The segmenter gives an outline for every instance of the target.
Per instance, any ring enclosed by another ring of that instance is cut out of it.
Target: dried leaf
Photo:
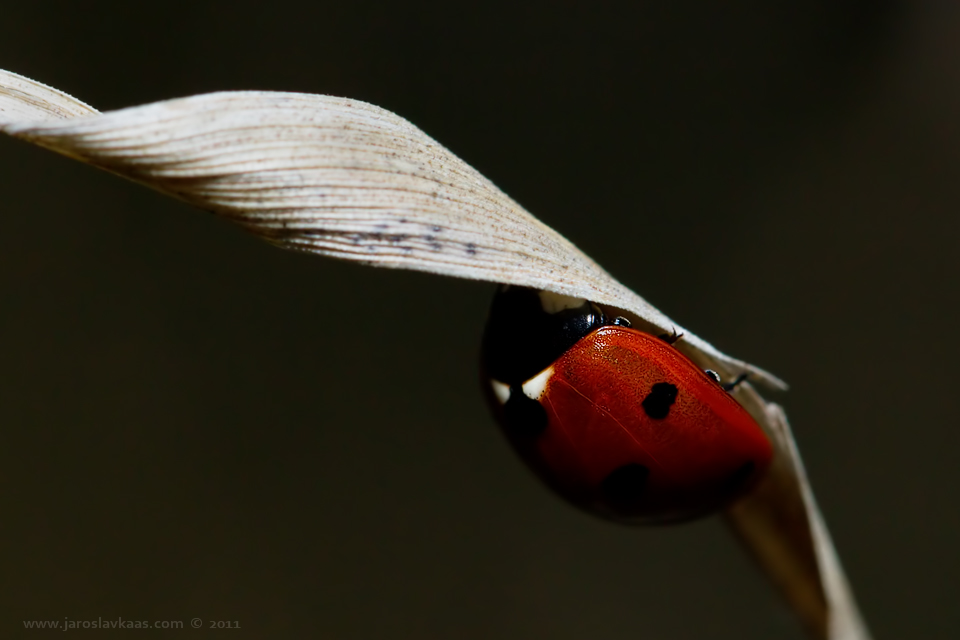
[[[776,389],[786,385],[768,372],[725,355],[677,324],[618,282],[562,236],[533,217],[479,173],[407,121],[373,105],[342,98],[304,94],[260,92],[215,93],[167,101],[102,114],[59,91],[12,73],[0,71],[0,127],[5,133],[102,168],[232,220],[277,246],[385,267],[412,269],[465,278],[522,285],[593,300],[652,332],[684,332],[680,346],[695,362],[728,378],[747,370],[752,380]],[[737,390],[737,397],[770,434],[778,448],[772,471],[756,491],[730,509],[727,518],[815,637],[844,640],[868,638],[808,483],[788,425],[780,407],[766,403],[748,383]]]
[[[751,390],[739,399],[755,417],[762,412],[765,418],[761,423],[769,429],[778,453],[765,479],[753,492],[727,510],[726,520],[752,554],[763,567],[813,637],[835,640],[862,640],[870,638],[816,502],[793,436],[782,408],[773,403],[767,403],[755,392]]]

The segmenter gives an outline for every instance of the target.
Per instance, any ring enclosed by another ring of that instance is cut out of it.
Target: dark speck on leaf
[[[466,246],[466,250],[468,254],[472,256],[477,254],[477,248],[475,244],[473,243],[468,243],[464,246]]]

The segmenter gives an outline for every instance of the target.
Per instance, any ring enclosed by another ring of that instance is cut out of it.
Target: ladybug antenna
[[[732,391],[735,389],[751,375],[749,372],[743,372],[736,377],[732,382],[722,384],[723,389],[728,392]]]

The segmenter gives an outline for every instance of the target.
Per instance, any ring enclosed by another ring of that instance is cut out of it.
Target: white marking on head
[[[507,384],[491,379],[490,381],[493,392],[498,401],[502,404],[506,404],[510,396],[510,388]]]
[[[575,309],[580,307],[587,303],[585,299],[568,296],[555,293],[548,291],[539,291],[538,293],[542,308],[547,314],[554,314],[567,309]]]
[[[555,370],[550,366],[535,376],[523,383],[521,388],[524,394],[532,400],[539,400],[543,393],[550,378]]]

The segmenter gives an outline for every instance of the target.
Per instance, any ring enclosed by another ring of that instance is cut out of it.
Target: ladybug
[[[517,286],[503,286],[495,296],[482,340],[481,367],[488,404],[515,450],[546,484],[574,505],[608,519],[638,523],[670,523],[699,517],[721,509],[754,486],[769,466],[774,451],[762,428],[729,393],[745,376],[723,386],[717,373],[702,370],[672,345],[680,335],[658,337],[632,328],[624,317],[610,318],[599,306],[586,300]]]

